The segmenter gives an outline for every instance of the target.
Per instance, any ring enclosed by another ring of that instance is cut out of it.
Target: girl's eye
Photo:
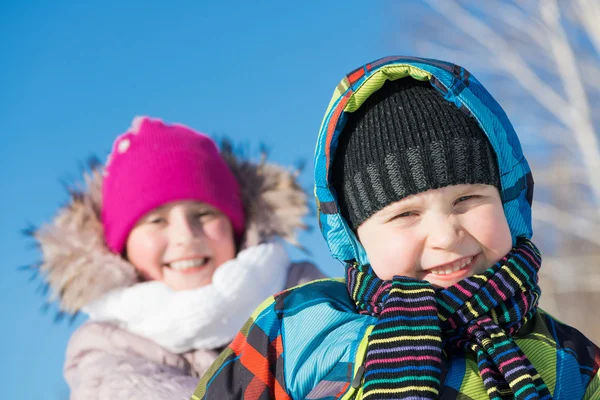
[[[204,211],[196,214],[195,215],[196,218],[199,219],[206,219],[210,217],[215,215],[216,214],[212,211]]]
[[[165,222],[166,222],[165,218],[156,216],[157,217],[152,217],[148,218],[147,223],[152,224],[161,224]]]

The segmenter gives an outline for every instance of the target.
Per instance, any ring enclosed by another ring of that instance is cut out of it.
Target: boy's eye
[[[459,203],[460,203],[464,202],[468,200],[480,198],[480,196],[476,195],[465,195],[467,196],[462,196],[458,198],[455,202],[455,205]]]
[[[408,211],[406,212],[405,212],[398,214],[391,218],[391,220],[401,219],[406,218],[412,217],[417,215],[417,213],[413,211]]]

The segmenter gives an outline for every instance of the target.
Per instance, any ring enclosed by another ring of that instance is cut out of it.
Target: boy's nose
[[[461,229],[460,224],[453,215],[436,218],[430,223],[430,231],[428,238],[429,243],[432,248],[447,250],[453,249],[460,240],[461,234]]]

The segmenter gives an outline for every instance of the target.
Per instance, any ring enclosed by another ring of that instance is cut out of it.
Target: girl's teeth
[[[450,274],[459,270],[463,268],[472,261],[472,257],[470,257],[470,258],[459,261],[447,266],[441,267],[439,269],[431,270],[429,272],[436,275],[443,275]]]
[[[192,268],[202,267],[203,266],[207,263],[208,259],[209,258],[203,258],[201,259],[185,260],[179,261],[175,261],[169,264],[170,268],[174,269],[175,270],[184,270]]]

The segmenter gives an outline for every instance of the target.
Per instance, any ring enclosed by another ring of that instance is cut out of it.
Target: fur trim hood
[[[83,177],[83,185],[68,187],[70,198],[67,205],[59,209],[52,222],[30,230],[29,234],[34,238],[42,252],[42,261],[32,266],[41,273],[52,294],[49,300],[58,300],[62,312],[76,313],[84,306],[112,289],[130,286],[141,280],[134,266],[120,256],[111,252],[105,244],[100,216],[101,206],[102,165],[93,163]],[[251,247],[278,236],[299,247],[296,235],[297,231],[308,229],[302,220],[308,211],[307,196],[297,181],[298,170],[292,170],[267,162],[264,153],[259,162],[253,162],[235,154],[229,141],[221,144],[221,155],[225,160],[239,183],[246,220],[246,229],[239,249]]]

